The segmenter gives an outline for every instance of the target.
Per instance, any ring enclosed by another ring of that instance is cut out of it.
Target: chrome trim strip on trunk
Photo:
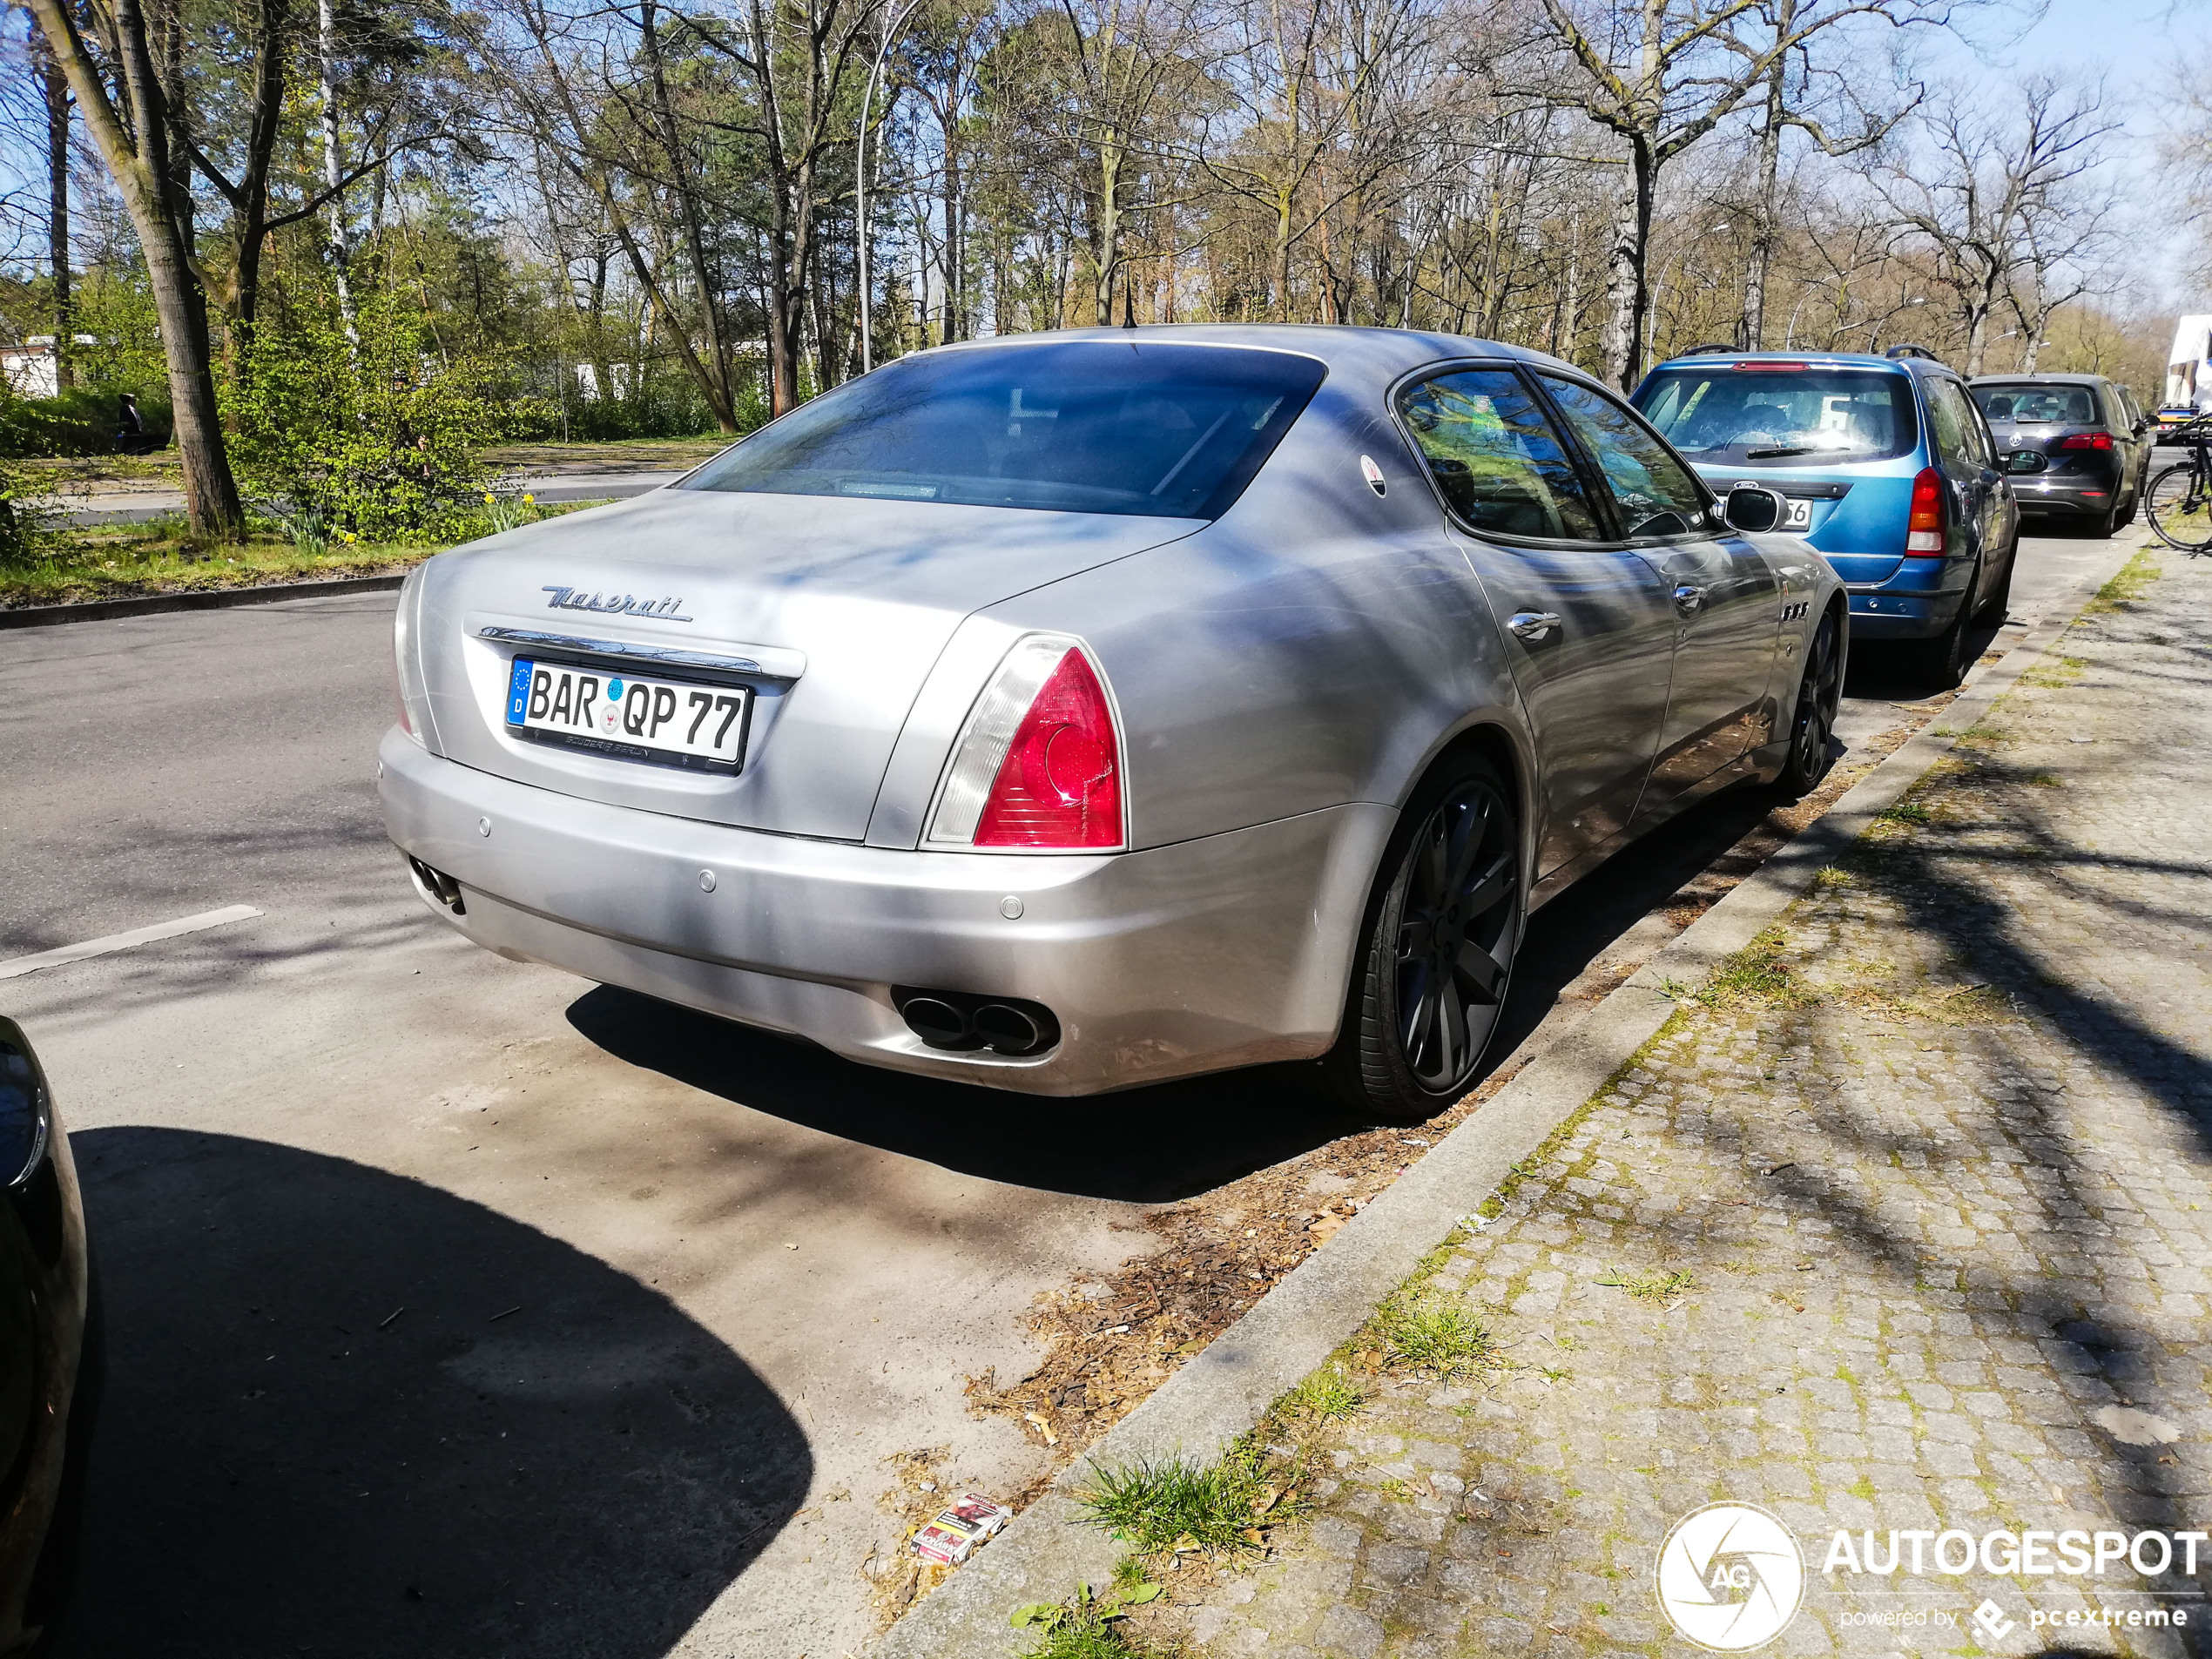
[[[797,680],[805,671],[804,653],[784,650],[763,650],[759,657],[728,657],[689,650],[657,647],[503,626],[484,625],[476,631],[482,638],[563,649],[622,659],[754,675],[781,680]]]

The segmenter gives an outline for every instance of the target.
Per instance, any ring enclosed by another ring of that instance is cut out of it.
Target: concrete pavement
[[[368,774],[389,704],[389,597],[372,596],[48,629],[11,639],[0,682],[16,725],[0,825],[16,879],[0,889],[0,958],[242,902],[264,918],[9,981],[6,1003],[42,1045],[79,1145],[111,1310],[115,1383],[95,1472],[97,1521],[80,1651],[830,1654],[859,1648],[873,1625],[860,1566],[891,1534],[874,1501],[894,1480],[885,1458],[943,1447],[942,1474],[1010,1492],[1040,1473],[1039,1455],[1001,1422],[971,1420],[960,1393],[967,1375],[1029,1363],[1017,1317],[1035,1295],[1130,1252],[1116,1221],[1318,1143],[1344,1126],[1296,1080],[1265,1072],[1112,1097],[1073,1112],[900,1078],[477,952],[443,931],[414,900],[376,820]],[[1717,802],[1547,913],[1513,1021],[1533,1030],[1556,988],[1739,833],[1743,803]],[[2094,543],[2031,542],[2015,613],[2060,592]],[[1897,723],[1889,698],[1854,698],[1845,741]]]

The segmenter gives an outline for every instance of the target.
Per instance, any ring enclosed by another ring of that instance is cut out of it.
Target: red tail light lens
[[[1050,850],[1114,849],[1124,844],[1119,739],[1106,686],[1081,643],[1065,635],[1028,635],[1009,651],[968,718],[932,815],[925,845]]]
[[[1070,649],[1045,683],[1014,735],[978,822],[974,845],[980,846],[1115,847],[1123,842],[1118,741],[1107,698],[1082,650]]]
[[[2063,439],[2059,447],[2063,449],[2110,450],[2113,446],[2113,436],[2107,432],[2100,431],[2093,433],[2072,435]]]
[[[1945,550],[1946,529],[1944,476],[1938,468],[1922,469],[1913,481],[1907,529],[1906,553],[1939,554]]]

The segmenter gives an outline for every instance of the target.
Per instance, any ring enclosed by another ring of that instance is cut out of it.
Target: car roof
[[[1757,362],[1765,361],[1912,374],[1915,364],[1926,370],[1952,374],[1946,366],[1931,360],[1912,358],[1895,359],[1867,353],[1792,350],[1774,348],[1752,351],[1703,352],[1666,360],[1654,366],[1654,370],[1702,364]]]
[[[2095,386],[2111,383],[2106,376],[2083,373],[2019,373],[2007,374],[1986,374],[1974,378],[1969,384],[1979,386],[1990,383],[2025,384],[2081,385]]]
[[[1012,349],[1070,341],[1143,344],[1175,343],[1267,348],[1302,354],[1321,361],[1332,371],[1362,371],[1393,380],[1404,373],[1439,361],[1470,358],[1510,358],[1591,381],[1589,374],[1543,352],[1497,341],[1432,332],[1343,325],[1271,324],[1146,324],[1135,328],[1109,327],[1070,328],[988,337],[933,348],[936,351]]]

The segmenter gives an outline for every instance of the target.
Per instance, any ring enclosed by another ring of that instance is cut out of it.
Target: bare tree
[[[2100,87],[2067,87],[2054,77],[2038,76],[2006,91],[1997,115],[1961,97],[1949,97],[1925,118],[1925,148],[1909,148],[1881,170],[1880,187],[1912,246],[1926,261],[1932,284],[1944,293],[1964,345],[1964,370],[1970,377],[1982,373],[1993,318],[2009,302],[2017,281],[2033,287],[2032,246],[2039,242],[2051,258],[2046,278],[2071,261],[2076,234],[2060,226],[2076,219],[2081,192],[2104,161],[2104,141],[2121,123],[2104,112]]]

